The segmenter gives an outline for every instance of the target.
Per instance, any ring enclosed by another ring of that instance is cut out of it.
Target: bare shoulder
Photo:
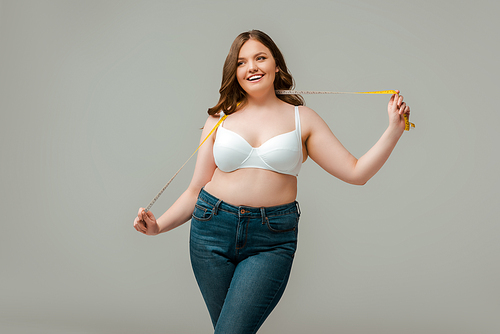
[[[209,131],[214,127],[219,120],[220,119],[220,115],[218,114],[214,115],[208,115],[204,126],[204,130],[209,129]]]
[[[306,106],[300,106],[299,108],[299,112],[302,120],[302,117],[306,122],[309,121],[315,122],[316,121],[322,121],[322,118],[312,109]]]
[[[309,119],[310,118],[319,117],[319,115],[312,109],[306,106],[299,106],[299,111],[301,118]]]
[[[309,135],[313,129],[317,129],[322,127],[327,126],[323,119],[312,109],[308,107],[304,106],[300,106],[299,111],[301,123],[301,128],[303,129],[303,133]]]

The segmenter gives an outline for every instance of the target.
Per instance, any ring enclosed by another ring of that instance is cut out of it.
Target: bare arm
[[[151,211],[145,213],[144,208],[140,208],[137,216],[134,221],[134,227],[140,232],[149,235],[154,235],[172,230],[188,221],[191,217],[199,192],[204,185],[210,181],[216,168],[212,152],[214,139],[212,135],[199,149],[197,155],[197,160],[192,180],[186,191],[181,195],[167,211],[156,220]],[[209,116],[205,124],[202,134],[200,142],[206,137],[218,121],[216,117]]]
[[[365,154],[361,158],[357,159],[346,149],[334,135],[324,121],[313,111],[307,108],[303,108],[303,112],[304,116],[303,120],[306,139],[305,143],[308,155],[319,165],[329,173],[346,182],[359,185],[365,184],[368,180],[376,174],[387,160],[402,134],[404,130],[404,121],[403,114],[409,114],[409,108],[403,101],[403,97],[395,93],[391,98],[388,105],[389,121],[389,126],[381,137],[373,147]]]

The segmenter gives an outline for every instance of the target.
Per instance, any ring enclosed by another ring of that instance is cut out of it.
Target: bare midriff
[[[245,168],[230,172],[226,172],[216,169],[211,181],[206,184],[204,188],[207,192],[216,197],[229,204],[237,206],[264,207],[270,207],[290,203],[296,200],[297,192],[297,178],[292,175],[282,174],[267,170],[254,168]]]

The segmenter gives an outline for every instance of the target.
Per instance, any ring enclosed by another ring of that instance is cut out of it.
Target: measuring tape
[[[308,94],[398,94],[398,92],[394,90],[379,91],[365,92],[343,92],[321,91],[310,91],[288,90],[276,90],[276,95],[285,95]],[[149,204],[145,210],[147,213],[156,201],[170,184],[172,181],[184,167],[188,162],[196,153],[199,149],[205,142],[214,132],[225,119],[228,115],[224,115],[218,122],[206,137],[199,145],[193,153],[172,177],[167,183],[153,199]],[[408,116],[404,113],[405,125],[405,130],[409,131],[411,126],[413,129],[415,126],[414,124],[409,122]]]
[[[224,115],[218,122],[206,137],[199,145],[197,148],[181,167],[179,169],[161,190],[149,204],[145,210],[145,212],[148,212],[152,206],[161,195],[164,191],[169,185],[172,181],[183,168],[187,163],[196,153],[199,149],[204,143],[213,133],[218,127],[225,119],[228,115]]]
[[[276,94],[281,95],[305,94],[398,94],[398,92],[394,90],[377,91],[365,92],[344,92],[322,91],[309,91],[289,90],[275,90]],[[416,126],[414,123],[409,122],[408,116],[404,113],[405,126],[405,130],[408,131]]]

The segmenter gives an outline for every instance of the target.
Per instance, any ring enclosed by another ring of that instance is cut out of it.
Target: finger
[[[406,107],[406,103],[404,102],[403,102],[400,107],[399,112],[400,115],[403,113]]]
[[[144,212],[144,214],[145,218],[152,222],[154,222],[155,219],[153,213],[150,211],[146,211],[148,212]]]
[[[140,207],[137,215],[140,220],[142,217],[142,213],[144,210],[145,209],[141,207],[141,209]]]
[[[146,233],[147,231],[147,227],[145,227],[145,223],[141,221],[137,224],[137,230],[142,233]]]
[[[136,221],[134,224],[134,228],[137,230],[135,231],[142,232],[140,228],[138,223]]]
[[[403,96],[401,95],[399,95],[398,104],[397,102],[398,107],[400,107],[403,101]]]
[[[134,223],[134,227],[137,231],[142,232],[144,231],[144,226],[142,225],[144,225],[142,221],[138,218],[135,218]]]
[[[140,229],[143,229],[141,230],[146,231],[148,228],[148,224],[144,219],[140,219],[138,222]]]
[[[149,210],[148,212],[143,211],[142,216],[142,220],[144,224],[146,227],[153,222],[148,215]]]
[[[395,106],[397,102],[396,103],[397,99],[397,94],[393,94],[390,99],[389,104],[390,108],[391,107]]]
[[[139,232],[143,232],[142,231],[140,227],[140,224],[134,224],[134,228]]]
[[[141,220],[146,221],[146,219],[149,219],[148,213],[151,214],[151,212],[150,211],[146,211],[144,208],[140,208],[142,209],[140,213],[140,216]]]
[[[142,233],[146,233],[148,226],[147,224],[142,217],[141,213],[139,216],[135,218],[134,226],[138,231]]]

